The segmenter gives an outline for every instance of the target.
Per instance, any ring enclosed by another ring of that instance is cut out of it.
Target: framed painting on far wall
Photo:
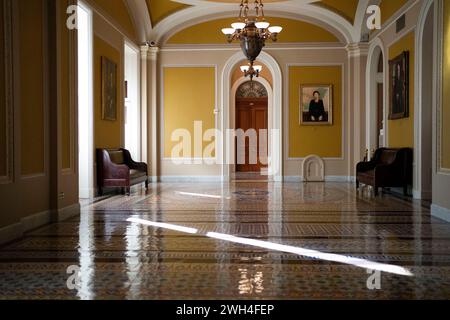
[[[301,85],[300,92],[300,123],[303,125],[333,125],[333,85]]]
[[[118,90],[117,85],[117,64],[105,57],[102,57],[102,77],[101,81],[102,85],[102,119],[105,120],[113,121],[117,120],[117,94]]]
[[[390,95],[389,115],[389,119],[392,120],[407,118],[409,117],[409,52],[406,51],[389,62]]]

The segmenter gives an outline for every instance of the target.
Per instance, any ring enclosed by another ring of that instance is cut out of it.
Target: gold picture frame
[[[301,125],[310,126],[329,126],[333,125],[333,85],[309,84],[300,85],[300,99],[299,116]],[[315,95],[316,93],[319,93],[317,101]]]
[[[393,120],[409,118],[410,109],[409,106],[410,103],[409,98],[409,84],[410,69],[409,71],[410,56],[409,51],[406,51],[401,54],[389,62],[390,91],[389,120]]]
[[[102,77],[101,81],[102,85],[102,119],[109,121],[117,121],[117,94],[118,90],[117,83],[117,64],[106,57],[102,57]]]

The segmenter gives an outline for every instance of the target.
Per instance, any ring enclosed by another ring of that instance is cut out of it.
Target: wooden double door
[[[238,98],[236,101],[236,129],[242,129],[245,133],[252,129],[256,130],[257,136],[257,143],[251,146],[249,137],[246,137],[245,146],[245,164],[239,163],[238,154],[238,143],[236,137],[236,172],[260,172],[262,169],[267,168],[268,144],[268,98]],[[264,139],[259,130],[266,130],[266,138]],[[252,163],[254,159],[249,155],[256,155],[257,159],[256,163]]]

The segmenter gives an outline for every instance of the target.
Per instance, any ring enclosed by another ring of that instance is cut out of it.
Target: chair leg
[[[358,191],[360,187],[360,183],[359,180],[356,180],[356,188]]]
[[[103,196],[103,188],[102,187],[98,187],[98,194],[99,196]]]
[[[148,178],[145,182],[145,187],[147,191],[149,186]]]
[[[131,195],[131,187],[127,187],[126,190],[126,195],[129,196]]]
[[[379,194],[379,188],[376,186],[374,186],[374,194],[376,198]]]

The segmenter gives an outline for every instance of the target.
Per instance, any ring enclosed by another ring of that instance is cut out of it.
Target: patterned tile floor
[[[93,203],[83,202],[82,215],[68,221],[52,224],[29,233],[21,240],[0,248],[0,299],[450,299],[450,225],[430,216],[429,209],[419,203],[385,194],[374,199],[367,190],[356,192],[353,185],[342,183],[315,184],[240,182],[225,184],[154,184],[148,192],[137,188],[130,197],[114,196]],[[368,283],[381,286],[379,290],[368,290]]]

